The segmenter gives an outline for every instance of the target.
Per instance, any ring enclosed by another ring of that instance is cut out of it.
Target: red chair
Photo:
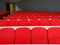
[[[0,11],[0,16],[4,16],[3,17],[8,15],[10,13],[7,11]]]
[[[35,12],[34,14],[36,19],[43,18],[41,14],[41,12]]]
[[[33,12],[34,19],[35,18],[40,18],[38,16],[38,12]]]
[[[35,18],[34,15],[34,13],[32,12],[27,12],[28,18],[30,19],[31,18]]]
[[[14,12],[13,18],[22,19],[20,18],[25,19],[26,17],[26,16],[25,12],[16,12],[15,14]]]
[[[30,19],[29,24],[31,26],[38,26],[39,24],[39,19]]]
[[[51,25],[55,26],[59,26],[60,24],[60,19],[59,18],[55,18],[51,20]]]
[[[43,12],[39,13],[42,15],[42,18],[50,18],[51,14],[50,12]]]
[[[7,17],[5,18],[8,19],[17,19],[21,18],[22,12],[15,12],[11,14]]]
[[[4,18],[6,19],[12,19],[14,17],[10,15],[6,17]]]
[[[28,20],[29,19],[20,19],[20,21],[18,23],[19,26],[28,26],[29,25]]]
[[[14,44],[14,29],[10,28],[4,28],[0,30],[0,44]]]
[[[0,22],[0,26],[8,26],[8,20],[6,19],[1,19]]]
[[[15,38],[15,44],[30,44],[31,42],[31,32],[29,28],[18,28],[16,31],[16,38],[15,36],[16,40]]]
[[[60,12],[52,12],[52,18],[59,18],[60,14]]]
[[[32,31],[32,44],[47,44],[48,43],[47,38],[47,32],[45,28],[33,28]]]
[[[51,24],[51,21],[47,18],[41,18],[40,21],[40,25],[45,26],[47,26]]]
[[[48,34],[49,44],[60,44],[60,28],[52,28],[48,29]]]
[[[9,19],[9,26],[18,26],[18,19]]]
[[[23,12],[21,16],[21,19],[27,19],[28,17],[28,16],[27,12]]]

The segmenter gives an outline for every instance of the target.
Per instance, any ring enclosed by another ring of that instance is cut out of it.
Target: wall
[[[6,10],[6,5],[5,4],[7,3],[3,2],[0,2],[0,12],[2,10]]]
[[[18,7],[22,9],[22,10],[26,10],[37,11],[60,11],[60,0],[23,0],[23,2],[20,2],[16,3]]]
[[[16,9],[14,10],[22,10],[20,9],[25,10],[38,11],[60,11],[60,0],[24,0],[21,2],[15,3],[15,5]],[[0,10],[5,10],[6,9],[5,6],[6,6],[4,2],[3,4],[1,1],[0,6]]]

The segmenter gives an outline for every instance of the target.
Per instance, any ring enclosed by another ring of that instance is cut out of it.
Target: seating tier
[[[1,28],[0,31],[0,44],[60,44],[60,35],[59,37],[60,33],[60,28],[55,27],[53,28],[46,29],[44,28],[38,27],[30,29],[28,28],[21,28],[23,27],[15,29],[13,28]]]

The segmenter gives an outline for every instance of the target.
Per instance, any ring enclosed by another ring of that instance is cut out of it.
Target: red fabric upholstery
[[[12,20],[10,20],[11,24],[9,23],[10,26],[13,25],[13,26],[18,26],[19,25],[19,26],[27,26],[30,25],[30,26],[40,26],[41,25],[41,26],[51,26],[51,25],[59,26],[60,25],[60,12],[38,12],[38,11],[34,11],[33,13],[32,11],[17,11],[12,14],[4,19],[12,19]],[[21,19],[18,21],[16,19]],[[29,19],[31,20],[29,21]],[[51,21],[50,19],[52,19]],[[0,26],[2,26],[2,24]],[[5,25],[3,25],[4,27]],[[11,23],[14,23],[14,24]],[[39,20],[39,19],[41,19]],[[12,20],[14,20],[12,21]],[[17,22],[15,23],[15,22]],[[19,23],[17,24],[17,23]],[[2,21],[3,22],[3,21]]]
[[[32,44],[47,44],[48,43],[47,38],[47,33],[46,29],[42,28],[35,28],[33,29],[32,30]]]
[[[9,19],[9,26],[18,26],[18,19]]]
[[[51,28],[48,30],[48,34],[49,44],[60,44],[60,28]]]
[[[0,22],[0,26],[8,26],[8,22],[7,19],[1,19]]]
[[[59,18],[60,14],[60,12],[52,12],[52,18]]]
[[[27,19],[28,17],[28,16],[27,12],[22,12],[21,19]]]
[[[42,18],[39,12],[33,12],[34,14],[34,18],[38,19],[41,18]]]
[[[14,44],[14,29],[10,28],[4,28],[0,30],[0,44]]]
[[[18,44],[30,44],[31,36],[31,34],[29,33],[31,33],[29,28],[18,28],[16,31],[16,38],[15,43]]]
[[[41,18],[39,24],[40,22],[40,25],[45,26],[48,25],[46,26],[51,25],[51,21],[47,18]]]
[[[51,20],[51,25],[59,26],[60,24],[60,19],[59,18],[55,18]]]
[[[38,26],[39,24],[39,19],[30,19],[29,24],[30,26],[34,25],[32,26]]]
[[[29,22],[28,24],[28,19],[20,19],[19,23],[18,21],[19,26],[28,26]]]
[[[34,16],[33,12],[27,12],[28,18],[34,18]]]
[[[0,11],[0,15],[6,15],[10,12],[7,11]]]
[[[43,18],[50,18],[51,14],[51,12],[40,12],[40,14],[42,17]]]

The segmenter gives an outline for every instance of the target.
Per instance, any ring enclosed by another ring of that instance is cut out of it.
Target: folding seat
[[[8,26],[8,20],[6,19],[0,19],[0,26]]]
[[[5,16],[5,19],[12,19],[14,17],[12,13],[10,16],[9,14],[6,18]]]
[[[27,15],[25,14],[24,16],[22,13],[21,18],[22,19],[27,19]]]
[[[38,26],[39,24],[39,19],[30,19],[29,24],[31,26]]]
[[[43,18],[41,14],[41,12],[38,12],[34,13],[36,19]]]
[[[19,26],[28,26],[29,24],[28,19],[20,19],[20,21],[18,23]]]
[[[49,44],[60,44],[60,28],[52,28],[48,29],[48,34]]]
[[[47,36],[47,30],[44,28],[33,28],[32,31],[32,44],[47,44],[48,43]]]
[[[14,13],[7,17],[8,19],[12,18],[13,19],[22,19],[20,18],[24,19],[28,17],[27,16],[24,12],[18,12],[20,13],[17,12],[15,13]]]
[[[8,15],[10,16],[5,17],[5,19],[15,19],[17,18],[14,18],[18,16]]]
[[[19,19],[20,18],[24,18],[24,12],[16,12],[13,16],[13,18]]]
[[[0,11],[0,16],[6,16],[10,13],[8,11]]]
[[[39,17],[40,19],[40,13],[36,12],[33,12],[34,18],[38,19]]]
[[[10,28],[4,28],[0,29],[0,44],[14,44],[14,29]]]
[[[27,12],[28,18],[34,18],[34,13],[32,12]]]
[[[10,26],[18,26],[18,19],[9,19],[8,24]]]
[[[18,16],[19,15],[18,12],[15,12],[6,17],[8,19],[10,19]]]
[[[18,13],[20,12],[15,12],[6,17],[6,19],[17,19],[21,18],[22,12]]]
[[[46,26],[47,24],[47,26],[51,24],[51,20],[47,18],[41,18],[40,21],[39,25]]]
[[[0,11],[0,19],[5,18],[3,17],[8,15],[8,12],[6,11]]]
[[[27,19],[28,17],[27,12],[22,12],[21,19]]]
[[[4,13],[6,17],[9,13],[9,11],[3,11],[3,15]]]
[[[52,12],[52,18],[59,18],[60,14],[60,12]]]
[[[44,17],[47,18],[51,18],[52,17],[51,12],[46,12],[45,14],[44,12]]]
[[[18,14],[11,15],[11,18],[14,19],[20,19],[21,18],[20,14],[16,13]]]
[[[42,15],[42,18],[50,18],[51,14],[51,12],[40,12],[40,15]]]
[[[10,15],[14,18],[12,19],[17,19],[20,15],[22,13],[14,13]]]
[[[55,26],[59,26],[60,24],[60,18],[53,18],[51,21],[51,25]]]
[[[29,28],[18,28],[16,31],[15,43],[16,44],[30,44],[31,42],[31,32]]]

